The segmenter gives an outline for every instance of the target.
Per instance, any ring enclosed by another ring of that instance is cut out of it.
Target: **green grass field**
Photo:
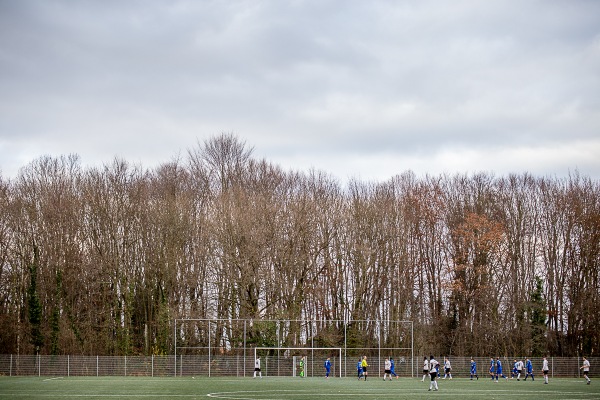
[[[586,385],[583,379],[551,379],[550,384],[544,386],[542,378],[532,382],[503,381],[494,383],[487,379],[476,381],[460,378],[439,381],[439,392],[428,392],[429,383],[407,378],[384,382],[379,378],[371,378],[365,382],[349,378],[308,378],[304,379],[296,378],[191,378],[81,377],[0,377],[0,399],[116,399],[213,399],[264,400],[280,399],[287,400],[325,398],[336,399],[431,399],[438,398],[446,400],[485,399],[547,399],[600,399],[600,381],[592,381],[592,385]]]

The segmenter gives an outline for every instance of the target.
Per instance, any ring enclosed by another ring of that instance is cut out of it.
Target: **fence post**
[[[41,357],[38,352],[38,376],[41,376]]]
[[[97,354],[97,361],[96,363],[97,371],[96,375],[98,378],[99,374],[99,357]]]
[[[67,355],[67,376],[70,377],[70,355]]]
[[[347,359],[348,358],[347,353],[347,321],[344,321],[344,367],[345,375],[347,378],[348,374]]]
[[[11,354],[10,360],[9,375],[10,376],[12,377],[12,369],[13,359],[13,355]]]
[[[177,319],[175,319],[174,322],[174,334],[173,338],[174,342],[174,376],[177,377]]]
[[[415,375],[414,374],[415,370],[414,365],[415,367],[414,360],[414,321],[411,321],[411,367],[411,377],[413,377],[414,379]]]
[[[153,353],[151,360],[151,376],[154,377],[154,355]]]
[[[379,373],[378,377],[381,377],[381,321],[378,321],[378,375]]]
[[[126,378],[127,374],[127,357],[125,354],[124,359],[124,375]]]

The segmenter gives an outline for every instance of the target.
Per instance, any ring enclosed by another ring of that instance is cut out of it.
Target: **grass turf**
[[[429,399],[438,398],[446,400],[491,399],[542,399],[547,400],[600,399],[600,381],[587,385],[583,379],[551,379],[548,385],[543,385],[543,379],[537,379],[533,382],[512,380],[494,383],[488,378],[477,381],[461,378],[450,380],[439,380],[439,392],[428,392],[429,383],[407,378],[384,382],[381,378],[372,377],[365,381],[348,378],[305,378],[209,378],[205,377],[159,378],[115,377],[0,377],[0,399],[110,399],[189,399],[282,400],[311,399],[319,397],[338,399],[358,398],[362,400],[383,399]]]

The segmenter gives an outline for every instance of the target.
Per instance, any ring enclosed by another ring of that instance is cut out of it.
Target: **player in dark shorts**
[[[437,360],[436,361],[433,355],[430,356],[429,366],[430,384],[429,391],[433,390],[436,391],[438,390],[438,386],[437,379],[439,364]]]

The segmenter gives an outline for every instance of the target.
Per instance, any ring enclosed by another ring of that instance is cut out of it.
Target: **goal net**
[[[329,377],[342,377],[342,348],[330,347],[256,347],[254,350],[254,359],[261,358],[261,368],[263,376],[281,376],[302,377],[325,376],[326,372],[325,363],[328,358],[331,363]]]

